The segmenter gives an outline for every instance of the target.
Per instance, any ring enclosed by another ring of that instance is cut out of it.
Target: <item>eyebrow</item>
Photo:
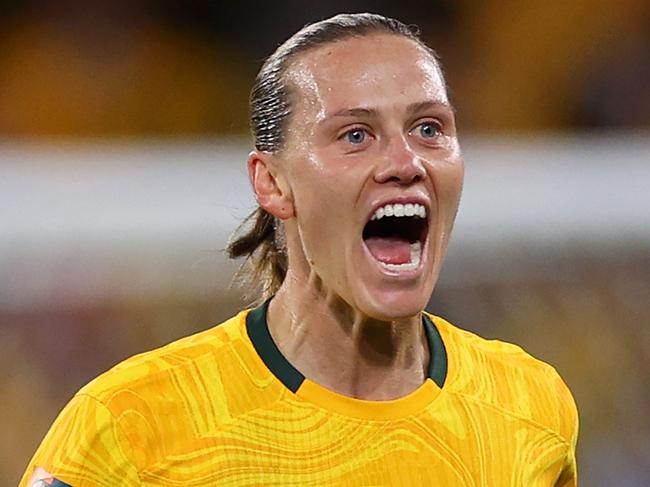
[[[365,117],[369,118],[377,116],[378,112],[375,108],[351,108],[349,109],[343,109],[336,112],[329,116],[327,116],[324,120],[336,117],[347,117],[351,116],[356,117]]]
[[[355,108],[350,108],[342,109],[324,118],[321,122],[325,122],[334,118],[343,117],[376,118],[380,112],[374,108],[357,107]],[[446,101],[432,100],[412,103],[408,105],[406,111],[409,113],[416,113],[433,109],[439,109],[441,108],[449,110],[453,115],[455,112],[453,106]]]
[[[433,109],[444,109],[448,110],[453,114],[455,113],[455,109],[450,103],[446,101],[434,100],[428,100],[426,101],[413,103],[407,106],[407,112],[412,113],[416,113]]]

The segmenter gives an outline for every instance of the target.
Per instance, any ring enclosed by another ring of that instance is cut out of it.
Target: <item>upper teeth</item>
[[[401,217],[405,216],[409,217],[414,216],[422,218],[426,218],[426,210],[424,206],[416,203],[414,204],[409,203],[407,204],[387,204],[377,209],[370,219],[373,220],[377,220],[383,218],[384,216]]]

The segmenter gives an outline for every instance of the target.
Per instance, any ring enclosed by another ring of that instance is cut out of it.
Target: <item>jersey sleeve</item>
[[[554,485],[554,487],[577,487],[577,468],[575,454],[575,449],[568,454],[565,465],[558,479]]]
[[[560,408],[561,422],[568,444],[568,448],[564,466],[555,484],[555,487],[576,487],[578,484],[578,477],[576,455],[576,450],[579,427],[579,420],[577,407],[574,399],[569,389],[559,376],[558,377],[556,388],[561,407]]]
[[[137,470],[129,457],[131,449],[126,438],[119,428],[110,411],[98,400],[88,394],[77,394],[66,406],[57,418],[31,460],[18,487],[32,487],[44,485],[53,485],[79,487],[121,486],[130,487],[141,486]]]

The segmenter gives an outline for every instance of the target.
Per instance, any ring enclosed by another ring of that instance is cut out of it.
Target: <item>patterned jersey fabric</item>
[[[410,395],[391,401],[365,401],[337,394],[304,377],[282,355],[273,342],[266,323],[266,304],[252,311],[244,311],[219,326],[155,350],[128,359],[82,388],[62,411],[29,464],[20,486],[44,485],[35,472],[47,472],[51,480],[75,487],[104,486],[401,486],[576,486],[575,448],[577,436],[577,411],[569,390],[552,367],[533,358],[514,345],[485,340],[431,315],[422,316],[431,354],[428,379]]]

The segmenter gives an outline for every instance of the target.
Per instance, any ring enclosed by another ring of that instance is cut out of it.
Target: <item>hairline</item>
[[[279,147],[274,151],[269,151],[275,154],[282,153],[287,147],[287,142],[290,132],[289,128],[294,116],[294,109],[297,105],[297,100],[295,98],[296,91],[300,89],[291,79],[290,75],[295,69],[298,64],[307,56],[320,49],[356,38],[362,39],[362,38],[378,36],[391,36],[408,40],[416,46],[420,51],[424,53],[430,58],[437,70],[446,93],[448,89],[445,76],[438,58],[434,50],[429,47],[415,35],[412,37],[399,32],[378,29],[365,32],[350,32],[338,38],[323,43],[305,47],[297,52],[289,54],[280,65],[281,69],[281,73],[279,80],[285,89],[290,108],[289,114],[285,120],[285,136]],[[454,109],[450,101],[448,104],[453,113]]]

